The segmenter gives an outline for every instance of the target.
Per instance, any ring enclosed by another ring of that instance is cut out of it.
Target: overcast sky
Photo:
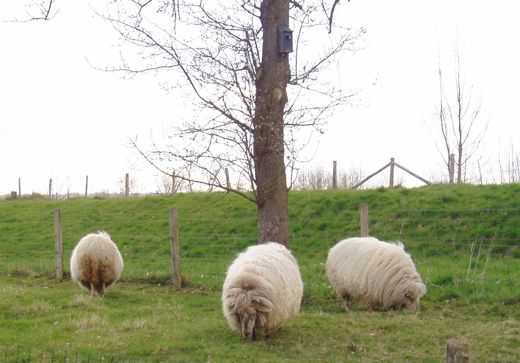
[[[468,85],[474,84],[473,97],[482,97],[482,112],[490,122],[485,141],[484,166],[496,175],[499,152],[503,158],[511,144],[518,145],[520,141],[520,112],[517,106],[520,82],[519,5],[514,1],[447,0],[427,1],[352,0],[343,4],[337,22],[349,26],[363,26],[367,31],[363,49],[347,56],[336,65],[345,86],[364,89],[349,107],[334,116],[320,140],[311,150],[314,157],[309,167],[331,168],[332,160],[337,160],[339,169],[358,168],[368,175],[395,157],[398,163],[427,178],[439,176],[443,172],[442,159],[435,146],[434,110],[438,101],[438,55],[447,75],[455,71],[454,51],[458,44],[463,74]],[[22,178],[22,193],[46,193],[49,178],[53,178],[63,194],[69,188],[74,192],[83,192],[85,175],[89,175],[91,192],[118,190],[118,181],[127,171],[135,177],[142,192],[155,192],[154,171],[143,167],[128,145],[128,138],[158,134],[169,124],[180,106],[173,95],[165,93],[159,86],[161,79],[146,77],[125,80],[119,75],[94,70],[86,60],[102,65],[112,59],[117,40],[112,28],[92,14],[85,0],[57,2],[60,11],[51,22],[0,23],[0,196],[18,188],[18,178]],[[0,19],[19,10],[8,6],[17,0],[4,0],[0,6]],[[410,185],[421,185],[399,174]]]

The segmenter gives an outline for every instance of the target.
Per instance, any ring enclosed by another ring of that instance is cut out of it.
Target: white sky
[[[520,112],[517,106],[520,83],[520,23],[517,19],[520,7],[515,1],[447,0],[428,1],[406,0],[352,0],[343,4],[338,23],[367,28],[366,48],[341,60],[337,67],[346,86],[365,87],[376,81],[359,96],[355,106],[336,114],[316,148],[316,154],[309,167],[331,168],[332,160],[338,160],[339,169],[360,168],[366,174],[372,173],[394,157],[398,163],[427,178],[441,174],[442,161],[425,123],[431,122],[438,97],[437,57],[440,52],[445,74],[453,73],[455,67],[453,53],[458,39],[463,73],[468,84],[474,83],[474,97],[482,96],[484,113],[489,120],[489,129],[485,140],[487,168],[496,172],[499,152],[504,156],[510,143],[517,146],[520,141]],[[111,60],[117,40],[112,28],[95,17],[84,0],[57,2],[60,12],[51,22],[0,23],[0,196],[18,189],[18,178],[22,178],[22,193],[47,192],[49,178],[53,178],[60,191],[83,192],[85,175],[89,174],[90,192],[118,191],[118,181],[127,171],[136,179],[142,192],[155,192],[154,170],[143,168],[128,145],[128,138],[158,133],[174,119],[179,105],[174,96],[166,94],[159,86],[161,79],[146,77],[126,80],[117,75],[94,70],[85,59],[103,66]],[[0,19],[6,19],[11,10],[8,4],[17,0],[4,0],[0,6]],[[409,185],[421,185],[398,174]]]

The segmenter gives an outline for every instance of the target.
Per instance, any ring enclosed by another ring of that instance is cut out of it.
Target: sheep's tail
[[[106,287],[112,283],[112,270],[110,264],[104,264],[100,261],[89,257],[85,257],[82,261],[83,268],[84,274],[81,283],[84,287],[90,290],[92,295],[96,292],[101,295],[104,295],[106,291]]]

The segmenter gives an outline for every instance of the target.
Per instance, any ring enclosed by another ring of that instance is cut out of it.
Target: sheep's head
[[[406,292],[403,298],[401,305],[402,308],[406,308],[414,311],[418,311],[419,307],[419,296],[418,296],[412,292]]]
[[[241,310],[241,312],[237,313],[237,317],[241,324],[241,334],[243,338],[249,339],[252,341],[256,339],[256,331],[255,331],[257,316],[257,312],[255,308],[249,306]]]
[[[402,302],[402,307],[412,310],[416,312],[419,310],[420,304],[420,300],[421,296],[425,294],[427,288],[421,283],[412,288],[405,292]]]
[[[252,341],[256,340],[256,328],[265,326],[266,320],[265,314],[271,312],[273,308],[273,304],[267,299],[263,297],[255,296],[247,304],[239,305],[240,304],[234,306],[232,311],[236,316],[241,326],[241,334],[243,338],[248,339]]]

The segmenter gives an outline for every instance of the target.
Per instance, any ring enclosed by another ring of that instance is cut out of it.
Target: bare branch
[[[303,6],[298,2],[294,0],[290,0],[289,2],[297,8],[301,10],[303,10]]]
[[[338,4],[339,4],[340,0],[334,0],[329,13],[327,13],[327,11],[323,2],[322,3],[322,8],[327,16],[328,22],[329,32],[328,30],[329,35],[332,31],[333,21],[335,9]],[[347,0],[349,1],[351,0]]]
[[[56,9],[55,2],[54,0],[32,0],[30,4],[25,6],[29,8],[34,8],[37,10],[31,10],[33,9],[26,10],[26,15],[21,19],[16,17],[12,20],[6,20],[6,22],[18,22],[22,23],[36,21],[46,21],[50,20],[55,17],[59,10]]]

